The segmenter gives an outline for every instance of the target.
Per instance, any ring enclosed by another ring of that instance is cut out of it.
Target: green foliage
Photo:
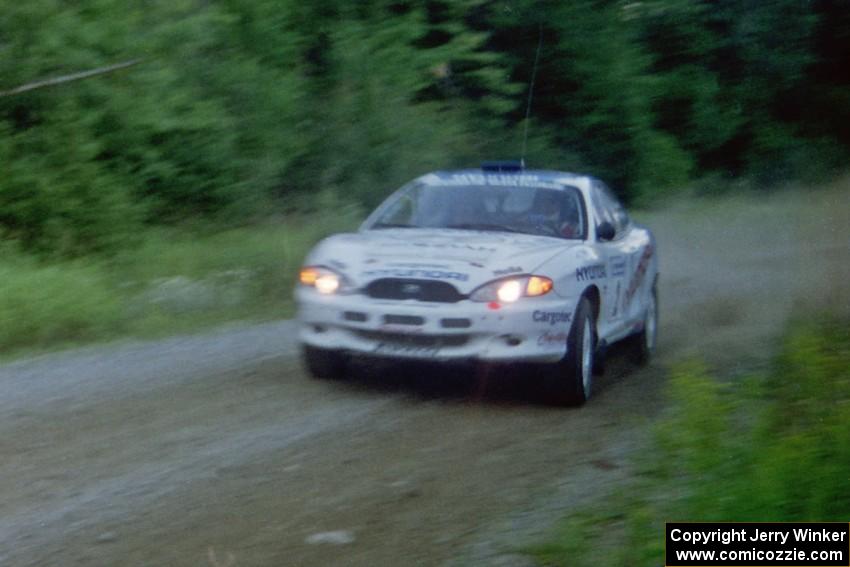
[[[472,165],[484,159],[521,157],[526,124],[531,128],[525,154],[531,166],[589,171],[607,179],[625,199],[658,200],[698,179],[747,175],[758,185],[774,185],[795,178],[821,178],[846,163],[850,142],[846,128],[850,83],[845,60],[850,37],[846,9],[836,0],[760,2],[665,0],[626,2],[513,0],[507,3],[435,0],[340,2],[152,0],[147,2],[31,0],[5,6],[0,27],[0,89],[138,58],[144,62],[122,71],[0,98],[0,231],[38,256],[72,257],[93,253],[114,254],[134,243],[134,235],[147,226],[215,224],[226,228],[253,222],[285,209],[295,195],[314,195],[329,189],[369,207],[398,185],[430,169]],[[535,79],[531,119],[525,120],[533,75]]]
[[[636,179],[632,186],[632,199],[639,202],[649,202],[658,201],[669,196],[688,184],[694,167],[692,156],[680,147],[672,136],[656,130],[648,130],[638,140]]]
[[[266,208],[275,188],[285,176],[287,168],[305,151],[295,136],[302,85],[295,65],[263,65],[268,54],[229,48],[240,19],[217,6],[199,6],[194,1],[156,2],[144,8],[108,0],[101,0],[84,8],[41,0],[12,11],[11,17],[0,22],[0,36],[10,42],[13,58],[0,61],[0,75],[18,82],[98,67],[119,60],[143,57],[143,63],[127,71],[13,97],[0,98],[0,148],[3,161],[14,174],[0,181],[0,222],[29,249],[66,255],[119,248],[123,235],[137,231],[139,222],[162,223],[200,217],[238,220]],[[278,41],[278,55],[283,56],[288,42]]]
[[[460,64],[468,72],[462,78],[478,85],[486,84],[498,71],[489,65],[490,58],[479,51],[485,35],[466,31],[453,20],[445,23],[430,21],[427,6],[412,5],[404,8],[389,2],[373,2],[369,8],[340,8],[340,18],[326,28],[322,62],[326,63],[311,83],[311,88],[322,91],[311,110],[315,114],[310,167],[319,170],[317,181],[371,207],[401,184],[428,170],[468,164],[479,156],[480,137],[473,132],[467,114],[476,109],[458,94],[470,85],[456,83],[454,68]],[[510,84],[488,90],[489,102],[481,104],[506,105],[504,94],[512,91]],[[431,39],[437,33],[439,41]]]
[[[78,129],[71,117],[78,111],[74,103],[66,103],[41,118],[53,126],[52,133],[60,136],[62,144],[47,136],[45,128],[31,129],[12,134],[8,129],[0,129],[0,160],[7,165],[0,179],[0,224],[8,236],[18,240],[28,249],[52,256],[76,256],[87,252],[109,250],[128,245],[140,220],[139,209],[114,174],[100,171],[95,159],[100,145],[86,131]]]
[[[657,565],[663,562],[663,523],[675,519],[694,521],[844,521],[850,511],[850,493],[846,490],[850,458],[850,323],[828,322],[819,326],[805,325],[789,335],[770,372],[724,383],[711,376],[703,365],[693,362],[681,366],[671,375],[669,412],[658,426],[656,439],[650,452],[651,460],[641,464],[645,474],[635,485],[600,508],[574,515],[566,521],[550,541],[530,551],[546,565]],[[621,538],[614,547],[611,538]]]

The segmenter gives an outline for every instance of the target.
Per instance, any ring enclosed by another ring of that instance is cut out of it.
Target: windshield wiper
[[[495,224],[483,223],[462,223],[445,226],[445,228],[454,229],[477,230],[482,231],[498,231],[516,233],[521,233],[522,231],[507,226]]]

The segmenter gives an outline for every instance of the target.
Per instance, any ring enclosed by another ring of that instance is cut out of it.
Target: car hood
[[[498,278],[515,274],[532,273],[547,260],[577,245],[579,241],[521,234],[443,229],[383,229],[335,235],[324,240],[308,256],[307,263],[311,265],[324,265],[343,273],[357,288],[379,278],[403,278],[447,281],[463,293],[468,293],[482,284]]]

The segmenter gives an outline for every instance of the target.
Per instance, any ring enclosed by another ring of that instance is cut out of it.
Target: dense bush
[[[846,63],[850,24],[844,4],[836,0],[759,2],[656,0],[649,2],[433,0],[342,2],[153,0],[143,4],[106,0],[76,3],[31,0],[5,5],[0,25],[0,91],[38,80],[140,58],[142,63],[117,72],[0,98],[0,233],[43,255],[72,256],[127,247],[143,226],[203,221],[226,225],[250,222],[282,207],[288,197],[329,189],[369,206],[403,181],[432,168],[475,164],[484,158],[518,157],[522,153],[528,85],[536,78],[526,156],[531,165],[589,171],[607,178],[625,198],[656,199],[696,178],[742,175],[764,184],[826,173],[845,162],[850,144],[846,128],[850,83]]]

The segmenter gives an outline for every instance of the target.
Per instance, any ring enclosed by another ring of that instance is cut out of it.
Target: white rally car
[[[539,369],[548,392],[557,401],[583,403],[590,395],[595,361],[607,345],[629,337],[640,360],[646,361],[655,349],[657,326],[657,248],[651,231],[631,221],[624,208],[604,184],[593,177],[553,171],[526,170],[517,165],[493,163],[474,170],[434,172],[414,180],[391,195],[365,221],[357,232],[334,235],[322,241],[307,255],[296,292],[301,340],[308,369],[316,378],[341,376],[351,355],[439,361],[529,362]]]

